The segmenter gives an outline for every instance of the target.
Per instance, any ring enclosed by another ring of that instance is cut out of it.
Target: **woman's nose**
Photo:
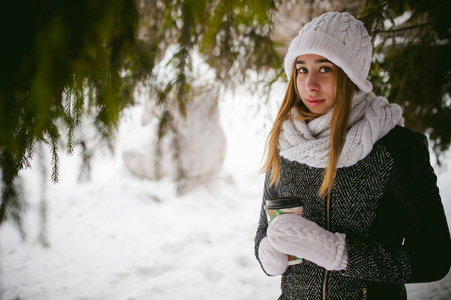
[[[306,84],[306,88],[309,92],[314,91],[318,91],[319,89],[319,85],[316,77],[315,74],[309,73]]]

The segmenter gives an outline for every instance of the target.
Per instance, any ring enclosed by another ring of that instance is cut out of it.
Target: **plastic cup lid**
[[[300,198],[292,197],[279,197],[281,198],[267,199],[265,205],[265,209],[279,209],[290,208],[300,206],[302,206],[302,202]]]

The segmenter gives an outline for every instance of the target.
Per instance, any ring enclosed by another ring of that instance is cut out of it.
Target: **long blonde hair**
[[[331,130],[330,135],[330,139],[328,165],[325,170],[322,184],[318,192],[319,196],[329,196],[333,187],[337,169],[337,164],[344,145],[347,126],[351,110],[351,105],[354,92],[356,86],[343,71],[340,67],[336,67],[334,74],[334,93],[336,97],[336,103],[332,115],[330,125]],[[280,176],[280,167],[278,145],[279,137],[283,123],[291,114],[293,106],[301,117],[297,118],[308,122],[309,121],[320,116],[320,114],[311,113],[303,103],[297,90],[296,78],[297,74],[295,66],[286,92],[273,125],[266,142],[266,146],[267,156],[262,171],[267,172],[271,171],[271,178],[270,185],[278,184]]]

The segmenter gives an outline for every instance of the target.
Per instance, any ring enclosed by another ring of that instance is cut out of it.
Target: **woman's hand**
[[[272,275],[280,275],[284,273],[287,267],[288,260],[288,256],[280,252],[270,245],[268,238],[265,237],[261,242],[259,248],[258,252],[259,258],[263,268],[267,274]]]
[[[301,216],[290,214],[284,214],[275,218],[268,227],[267,232],[268,241],[270,245],[282,253],[293,255],[310,261],[329,270],[345,270],[347,263],[347,256],[345,234],[337,233],[334,234],[322,228],[315,223],[306,219]]]

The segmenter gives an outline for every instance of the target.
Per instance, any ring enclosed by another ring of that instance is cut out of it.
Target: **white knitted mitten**
[[[287,268],[288,259],[287,255],[280,252],[271,246],[267,238],[265,236],[260,243],[258,254],[261,263],[263,267],[267,274],[272,275],[280,275],[284,273]]]
[[[328,270],[345,270],[347,265],[347,251],[346,247],[345,234],[337,233],[334,234],[322,228],[315,223],[306,219],[301,216],[290,214],[284,214],[277,217],[272,221],[267,230],[267,234],[270,245],[281,252],[303,258],[312,262]]]

